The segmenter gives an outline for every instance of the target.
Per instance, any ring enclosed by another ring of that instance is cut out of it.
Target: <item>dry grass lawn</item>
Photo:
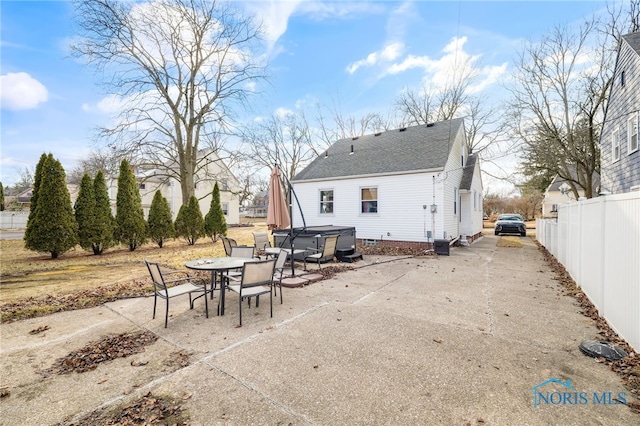
[[[61,255],[58,259],[51,259],[50,255],[25,250],[23,240],[0,240],[0,304],[13,303],[30,298],[39,298],[49,295],[58,296],[109,285],[125,283],[148,278],[148,272],[144,263],[144,259],[157,261],[169,268],[185,270],[184,263],[189,260],[206,257],[223,256],[224,252],[221,240],[213,243],[210,238],[203,238],[191,247],[182,239],[169,240],[161,249],[154,243],[148,243],[132,252],[123,246],[112,248],[97,256],[83,250],[79,246],[74,250]],[[266,224],[258,223],[253,226],[228,228],[228,236],[235,239],[240,244],[253,245],[253,232],[266,230]]]

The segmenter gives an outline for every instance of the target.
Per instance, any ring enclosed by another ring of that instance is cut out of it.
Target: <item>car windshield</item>
[[[498,218],[498,220],[514,221],[522,221],[523,219],[521,216],[517,215],[500,215]]]

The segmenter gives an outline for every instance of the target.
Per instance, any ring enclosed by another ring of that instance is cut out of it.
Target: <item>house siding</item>
[[[450,151],[445,170],[438,180],[442,180],[443,196],[443,206],[442,210],[444,229],[441,229],[439,235],[436,231],[436,238],[442,238],[449,239],[454,238],[460,235],[461,209],[460,183],[462,179],[463,171],[463,166],[461,158],[466,148],[464,142],[464,132],[463,129],[456,135],[455,141]],[[457,193],[457,201],[455,198]],[[443,230],[446,234],[442,233]]]
[[[293,187],[302,207],[307,226],[333,225],[355,227],[357,239],[398,241],[426,242],[426,231],[432,230],[432,221],[429,207],[433,202],[433,173],[421,173],[378,177],[373,177],[314,182],[294,182]],[[360,190],[364,187],[378,187],[378,213],[366,214],[360,213]],[[319,190],[334,190],[334,212],[330,214],[320,214]],[[293,208],[293,227],[303,226],[302,218],[298,209]],[[441,204],[440,200],[436,199],[436,204]],[[436,191],[436,198],[440,191]]]
[[[601,170],[602,188],[615,193],[629,192],[633,186],[640,185],[640,150],[629,154],[627,142],[627,122],[631,115],[638,114],[640,107],[640,55],[623,39],[621,43],[609,98],[606,115],[601,138]],[[620,133],[622,141],[620,148],[620,157],[619,161],[614,161],[612,153],[613,143],[613,133],[617,129]],[[625,85],[621,85],[621,76],[624,71]]]

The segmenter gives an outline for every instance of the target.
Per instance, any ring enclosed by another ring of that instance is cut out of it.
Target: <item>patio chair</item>
[[[280,287],[280,294],[281,304],[283,303],[282,288],[282,279],[289,276],[289,274],[285,273],[285,265],[288,255],[288,254],[285,250],[281,250],[277,256],[274,271],[273,288],[274,286],[275,296],[277,296],[277,291],[276,286]]]
[[[256,308],[259,308],[259,296],[268,293],[270,297],[270,316],[273,317],[272,286],[276,261],[275,259],[253,262],[248,262],[244,264],[240,281],[238,284],[232,284],[228,286],[229,290],[238,294],[239,298],[239,325],[242,326],[242,299],[247,298],[256,297]]]
[[[230,257],[231,251],[231,247],[236,246],[237,246],[237,244],[236,240],[229,238],[222,236],[224,237],[221,237],[226,255]]]
[[[259,257],[265,255],[264,249],[268,247],[272,247],[269,237],[268,232],[253,232],[254,242],[254,246]]]
[[[254,258],[254,252],[255,248],[252,246],[231,246],[230,257],[250,258]],[[228,271],[222,274],[223,277],[227,282],[232,281],[239,281],[242,273],[240,269]]]
[[[194,294],[200,294],[200,296],[204,296],[206,317],[208,318],[208,303],[206,295],[206,286],[193,283],[194,278],[184,272],[185,276],[168,280],[164,276],[158,263],[144,260],[151,276],[154,288],[154,300],[153,319],[155,319],[156,313],[157,298],[166,299],[165,324],[166,329],[168,324],[169,299],[175,297],[187,294],[189,295],[190,309],[193,309],[195,299],[191,297]],[[178,284],[170,287],[169,284]]]
[[[304,256],[304,269],[307,270],[306,262],[317,262],[320,269],[321,269],[321,263],[333,260],[336,250],[337,246],[337,242],[339,235],[331,235],[326,237],[323,246],[320,250],[312,248],[306,248],[307,252],[316,252],[312,254],[308,254]]]

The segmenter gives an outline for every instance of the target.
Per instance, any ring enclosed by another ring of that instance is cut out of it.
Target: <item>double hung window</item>
[[[361,213],[378,213],[378,191],[377,187],[366,187],[360,189],[361,205]]]
[[[320,214],[332,214],[334,211],[334,190],[320,190]]]

